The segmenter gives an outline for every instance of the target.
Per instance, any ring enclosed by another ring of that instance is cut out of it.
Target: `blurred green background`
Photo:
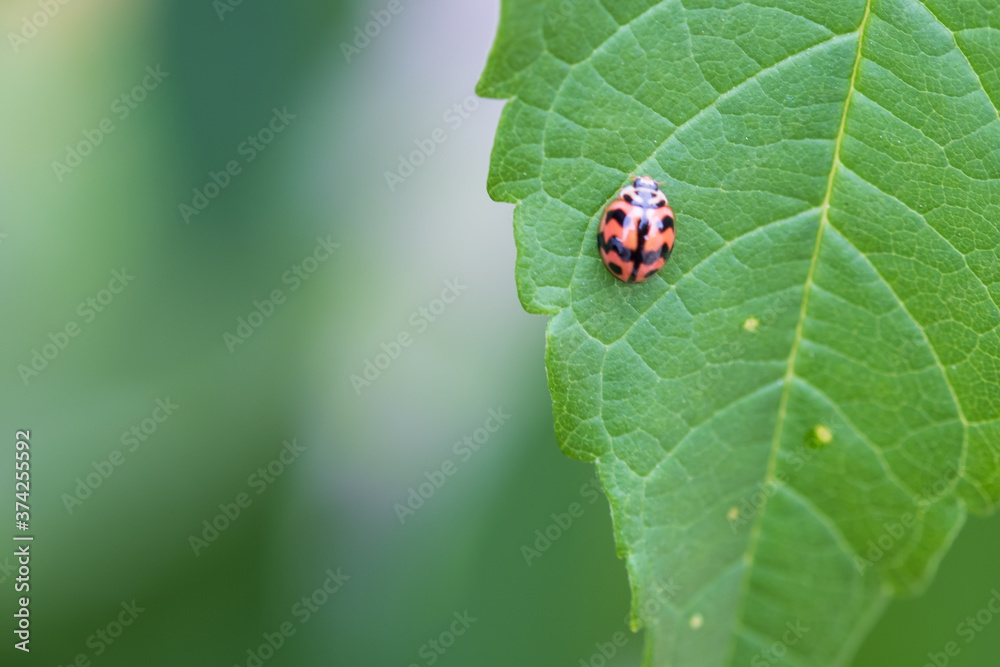
[[[9,0],[0,5],[0,91],[0,321],[2,325],[0,392],[0,494],[13,499],[14,432],[32,430],[32,652],[13,650],[13,545],[0,551],[0,601],[5,621],[2,665],[456,665],[638,665],[642,638],[629,634],[610,661],[601,656],[624,626],[629,602],[625,565],[615,557],[607,502],[587,491],[592,467],[562,457],[555,442],[543,364],[545,319],[524,314],[515,295],[511,207],[490,202],[485,192],[490,146],[503,103],[471,98],[497,26],[499,3],[454,0],[347,2]],[[923,666],[1000,587],[1000,519],[969,521],[926,597],[892,604],[854,664]],[[994,665],[1000,650],[1000,618],[948,663],[963,666]],[[524,551],[575,501],[583,514],[528,565]],[[401,181],[384,176],[421,145],[430,153]],[[142,612],[118,636],[115,621],[132,601]],[[106,291],[115,271],[135,277],[118,294]],[[510,415],[494,434],[482,430],[492,410]],[[421,485],[428,498],[411,514],[400,509]],[[356,32],[378,18],[384,23],[367,43]],[[339,590],[318,594],[330,570],[338,576]],[[208,543],[205,521],[225,527]],[[268,634],[280,648],[258,653]],[[283,442],[292,440],[302,451],[292,458]],[[317,239],[340,245],[328,256]],[[295,634],[275,640],[284,622]],[[197,215],[180,207],[208,203]],[[177,405],[167,417],[156,402]]]

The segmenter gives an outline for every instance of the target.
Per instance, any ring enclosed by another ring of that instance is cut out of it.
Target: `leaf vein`
[[[784,385],[764,483],[774,483],[777,460],[794,371],[795,362],[802,337],[808,306],[810,290],[821,249],[824,229],[829,223],[829,213],[833,189],[840,160],[840,151],[846,131],[847,122],[862,60],[866,29],[872,11],[872,0],[867,0],[864,13],[856,34],[858,42],[854,66],[849,84],[839,131],[834,144],[834,152],[815,246],[808,276],[806,280],[800,314],[784,380]],[[750,572],[760,537],[768,503],[766,496],[754,519],[745,554],[748,564],[747,570],[741,583],[738,619],[745,613],[747,596],[750,584]],[[731,663],[736,651],[735,641],[730,639],[724,664]]]

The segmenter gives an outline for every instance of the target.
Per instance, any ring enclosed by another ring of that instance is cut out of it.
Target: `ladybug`
[[[647,176],[634,179],[633,185],[623,188],[616,199],[604,210],[598,232],[598,247],[601,258],[610,272],[621,281],[633,283],[643,282],[662,268],[671,254],[675,240],[674,215],[666,197],[652,178]]]

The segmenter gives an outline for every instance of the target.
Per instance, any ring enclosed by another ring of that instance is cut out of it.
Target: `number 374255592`
[[[16,526],[21,530],[27,530],[30,517],[30,509],[28,504],[30,489],[30,431],[24,430],[16,432],[15,459],[15,518]]]

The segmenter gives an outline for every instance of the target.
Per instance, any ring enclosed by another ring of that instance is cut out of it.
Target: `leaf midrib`
[[[866,29],[871,15],[872,0],[866,0],[865,11],[858,29],[858,46],[840,125],[834,145],[834,152],[825,195],[821,208],[821,213],[814,250],[804,288],[803,300],[785,375],[776,424],[764,484],[770,485],[775,483],[776,468],[794,373],[796,359],[802,341],[810,294],[822,244],[825,229],[829,222],[829,214],[833,191],[840,162],[840,154],[846,132],[846,124],[856,88],[857,77],[860,70]],[[769,500],[766,496],[754,518],[743,559],[745,569],[740,583],[739,608],[734,618],[736,624],[742,624],[755,556]],[[730,664],[735,654],[737,632],[730,632],[726,654],[723,665]]]

